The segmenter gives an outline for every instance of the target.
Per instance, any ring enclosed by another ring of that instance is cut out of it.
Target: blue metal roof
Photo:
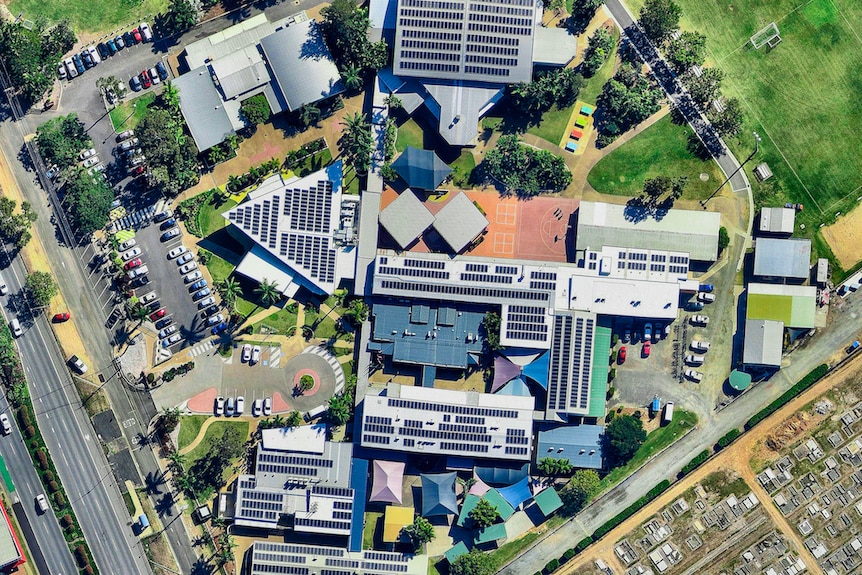
[[[422,488],[422,516],[426,517],[459,513],[455,492],[456,472],[438,474],[421,474]]]
[[[364,522],[364,517],[367,495],[367,485],[369,461],[365,459],[353,458],[350,479],[350,486],[354,491],[353,513],[351,520],[351,528],[348,545],[351,552],[358,552],[362,550],[362,542]]]
[[[537,446],[535,454],[537,462],[544,458],[568,459],[575,468],[601,469],[603,464],[601,444],[605,426],[593,425],[572,425],[539,430]]]
[[[489,485],[501,485],[506,486],[514,484],[528,476],[529,464],[525,463],[519,468],[493,467],[475,467],[475,473],[480,480]]]

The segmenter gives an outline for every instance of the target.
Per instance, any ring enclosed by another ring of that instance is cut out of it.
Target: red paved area
[[[212,414],[214,410],[214,402],[218,394],[217,388],[209,388],[190,398],[187,403],[187,408],[191,411],[197,413],[205,413]]]
[[[459,193],[465,193],[471,201],[478,203],[484,211],[489,224],[480,243],[466,254],[475,256],[561,262],[567,262],[566,237],[574,235],[575,229],[569,229],[573,214],[578,208],[579,200],[557,197],[539,197],[528,200],[520,200],[515,197],[502,197],[496,192],[472,191],[460,192],[448,192],[444,197],[427,199],[424,204],[432,214],[436,214]],[[412,252],[433,252],[432,233],[426,232],[425,236],[408,250]],[[387,186],[381,197],[381,211],[397,198],[398,193]],[[384,244],[380,247],[394,247]]]
[[[311,369],[306,368],[298,371],[294,378],[293,384],[295,388],[299,386],[300,381],[303,376],[308,375],[312,377],[314,381],[314,386],[309,390],[303,392],[301,396],[306,397],[313,396],[320,388],[320,378],[317,372]]]
[[[267,161],[273,158],[277,158],[281,155],[280,149],[268,141],[265,141],[259,152],[249,157],[251,163],[256,165]]]
[[[279,392],[274,392],[272,398],[273,396],[273,413],[283,413],[288,412],[293,410],[293,407],[287,402],[283,398]]]

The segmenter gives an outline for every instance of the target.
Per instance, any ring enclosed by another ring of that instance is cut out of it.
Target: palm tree
[[[179,94],[178,89],[174,87],[171,81],[167,80],[164,84],[162,95],[163,100],[170,109],[174,110],[178,110],[179,106]]]
[[[393,94],[391,94],[385,98],[384,102],[390,110],[400,109],[403,108],[403,103],[401,99],[397,96]]]
[[[364,174],[370,166],[370,155],[373,142],[370,125],[367,123],[365,115],[357,111],[350,115],[346,116],[342,123],[344,127],[343,134],[339,142],[343,153],[349,164],[353,167],[357,174]]]
[[[175,474],[184,474],[184,471],[187,460],[186,456],[182,454],[178,451],[172,451],[169,456],[169,463],[171,468]]]
[[[358,90],[362,85],[362,72],[360,68],[352,64],[343,71],[342,77],[348,90]]]
[[[321,116],[321,110],[314,104],[306,104],[300,108],[298,118],[301,123],[306,127],[310,126],[317,123]]]
[[[263,280],[255,290],[256,295],[258,296],[262,304],[268,307],[280,300],[281,295],[277,288],[277,282],[267,280],[265,277]]]
[[[228,276],[217,286],[223,300],[229,307],[233,309],[237,298],[242,292],[242,289],[238,281],[233,276]]]

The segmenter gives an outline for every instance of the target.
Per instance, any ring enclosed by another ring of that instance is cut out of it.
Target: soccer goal
[[[752,36],[750,38],[750,42],[755,49],[759,49],[765,45],[768,45],[771,49],[778,45],[781,41],[779,30],[775,22],[772,22]]]

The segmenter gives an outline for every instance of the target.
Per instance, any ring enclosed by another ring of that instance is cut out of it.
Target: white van
[[[5,279],[3,279],[1,275],[0,278],[0,295],[7,295],[9,291],[8,285],[6,283]]]
[[[688,365],[699,366],[704,364],[705,358],[703,355],[696,355],[690,354],[685,356],[685,363]]]
[[[14,337],[20,337],[23,333],[19,320],[15,317],[10,323],[10,329]]]

